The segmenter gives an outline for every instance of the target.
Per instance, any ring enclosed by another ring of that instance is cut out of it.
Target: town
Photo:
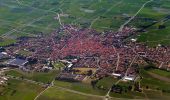
[[[29,72],[33,71],[38,72],[45,72],[54,69],[56,64],[61,63],[65,66],[62,68],[58,67],[61,71],[60,75],[55,78],[59,80],[72,81],[78,81],[82,82],[91,76],[92,80],[100,79],[107,76],[111,76],[122,79],[124,81],[134,81],[140,78],[139,73],[140,68],[147,64],[151,64],[155,66],[155,68],[167,70],[170,70],[170,47],[161,45],[161,44],[156,47],[149,47],[142,43],[138,43],[136,39],[132,39],[128,40],[126,39],[134,35],[138,35],[135,28],[129,27],[125,27],[122,31],[114,32],[108,31],[101,33],[96,32],[95,30],[89,29],[81,29],[71,25],[66,25],[63,27],[61,27],[54,32],[52,32],[50,36],[45,36],[41,34],[37,35],[37,37],[29,37],[31,38],[23,37],[19,38],[20,41],[18,43],[5,47],[1,47],[0,59],[1,61],[1,66],[5,66],[9,68],[18,68],[25,72]]]

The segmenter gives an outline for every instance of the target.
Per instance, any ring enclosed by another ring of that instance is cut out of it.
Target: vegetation
[[[44,89],[41,86],[29,83],[22,81],[11,79],[8,81],[8,85],[6,86],[0,86],[0,100],[32,100]]]
[[[94,89],[95,88],[91,88],[93,87],[89,84],[77,83],[76,81],[75,83],[60,81],[56,80],[55,83],[56,86],[58,86],[70,89],[81,92],[89,94],[101,95],[105,95],[107,91],[100,90],[96,88]]]
[[[39,82],[47,83],[52,81],[57,75],[59,72],[55,70],[54,71],[46,72],[42,73],[44,72],[37,72],[29,73],[23,72],[19,70],[11,70],[5,73],[8,75],[11,75],[17,77],[21,77],[33,80]]]
[[[38,100],[88,100],[90,98],[92,100],[103,100],[100,98],[87,96],[71,92],[70,92],[66,90],[53,87],[53,88],[48,89],[45,93],[38,98]]]
[[[92,0],[87,2],[83,0],[63,0],[65,1],[59,0],[51,0],[47,2],[46,0],[18,0],[14,1],[8,0],[2,0],[1,2],[0,13],[3,13],[0,17],[1,21],[0,28],[0,35],[3,34],[9,33],[12,29],[16,29],[18,31],[11,32],[9,35],[14,38],[22,36],[32,36],[36,35],[40,33],[48,34],[55,30],[55,28],[59,27],[59,23],[57,19],[55,19],[57,13],[61,14],[61,22],[65,24],[74,24],[80,27],[90,27],[95,29],[99,31],[110,30],[116,31],[130,16],[134,15],[147,0],[122,0],[124,1],[116,0]],[[169,29],[170,21],[165,22],[161,20],[168,16],[170,7],[169,5],[170,3],[168,0],[158,1],[160,0],[155,0],[147,5],[142,10],[137,16],[129,25],[139,28],[139,29],[151,24],[154,22],[159,22],[152,26],[147,28],[145,33],[143,33],[138,37],[140,42],[145,42],[151,46],[156,46],[158,43],[167,45],[170,44],[169,35]],[[167,27],[164,29],[158,29],[158,25],[164,25]],[[3,46],[5,44],[0,43],[0,46]]]
[[[143,78],[141,82],[141,86],[143,86],[143,88],[147,89],[160,90],[160,91],[170,93],[170,89],[169,86],[170,88],[170,83],[165,81],[164,81],[154,78],[149,74],[148,73],[147,71],[143,70],[141,72]]]

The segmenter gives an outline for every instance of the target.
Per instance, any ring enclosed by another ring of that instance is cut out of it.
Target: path
[[[125,78],[127,75],[129,70],[137,58],[138,56],[137,54],[133,59],[129,66],[128,67],[125,74]]]
[[[103,100],[108,100],[112,98],[111,96],[110,98],[110,93],[112,89],[112,87],[111,87],[105,96],[105,99]],[[121,79],[117,81],[114,85],[116,85],[123,79]]]
[[[28,23],[24,24],[21,26],[11,30],[5,33],[4,32],[4,36],[3,34],[2,37],[6,37],[11,35],[12,33],[16,32],[19,28],[23,28],[27,26],[29,26],[36,22],[37,21],[41,20],[42,18],[46,16],[46,14],[45,14],[41,16],[36,19],[35,19],[32,21]],[[48,10],[38,8],[30,6],[26,4],[24,4],[18,0],[14,0],[20,5],[25,6],[30,8],[39,10],[43,11],[47,13],[52,13],[57,14],[57,12],[51,10],[55,8],[52,8]]]
[[[151,72],[148,72],[148,74],[155,78],[163,81],[168,82],[170,83],[170,78],[164,77]]]
[[[106,12],[105,12],[101,15],[94,19],[91,23],[91,24],[89,28],[91,29],[93,25],[96,21],[100,19],[100,16],[102,16],[109,12],[110,11],[115,7],[123,2],[123,0],[122,0],[118,2],[112,6],[108,9],[107,10]]]
[[[136,17],[145,6],[149,3],[153,1],[154,0],[150,0],[146,2],[142,5],[142,7],[137,11],[138,12],[129,19],[122,25],[121,26],[119,29],[119,31],[122,31],[124,27]]]

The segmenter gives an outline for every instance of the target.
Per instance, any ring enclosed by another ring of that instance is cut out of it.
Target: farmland
[[[71,0],[73,1],[67,0],[49,0],[51,1],[45,0],[12,0],[14,1],[8,0],[1,0],[0,5],[0,14],[1,12],[0,19],[0,33],[1,37],[5,37],[15,39],[22,36],[33,36],[37,35],[41,33],[49,34],[61,25],[55,17],[60,14],[62,24],[72,24],[80,27],[91,28],[95,29],[101,32],[107,30],[117,31],[121,25],[127,21],[129,17],[134,15],[147,0],[89,0]],[[168,4],[170,4],[169,0],[154,0],[154,1],[145,6],[141,11],[136,17],[136,18],[128,24],[137,28],[142,28],[153,23],[153,22],[157,21],[158,23],[146,29],[147,31],[138,37],[140,42],[145,42],[149,45],[154,46],[159,43],[164,44],[170,44],[169,39],[169,21],[161,21],[164,17],[168,16],[170,7]],[[4,43],[5,42],[0,42],[0,46],[4,46],[9,45],[9,41],[8,42]],[[160,25],[165,25],[166,27],[165,29],[159,30],[158,27]],[[14,41],[10,42],[10,43],[14,43]]]
[[[53,78],[57,75],[58,71],[53,71],[46,73],[39,73],[35,72],[31,73],[25,73],[19,70],[11,70],[5,73],[8,75],[11,75],[17,77],[23,77],[24,78],[33,80],[39,82],[47,83],[53,80]]]
[[[44,89],[41,86],[33,84],[26,82],[13,79],[12,79],[8,81],[8,86],[2,87],[1,85],[0,88],[0,94],[1,92],[0,100],[12,100],[10,99],[15,100],[33,100],[39,92],[40,92]]]

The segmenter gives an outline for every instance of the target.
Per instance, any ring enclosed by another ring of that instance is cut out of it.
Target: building
[[[0,52],[0,60],[9,58],[9,55],[5,52]]]
[[[15,58],[17,59],[12,59],[7,62],[7,65],[21,68],[27,64],[29,62],[27,60],[21,59]]]
[[[125,81],[134,81],[136,78],[136,76],[130,75],[131,76],[126,76],[122,79]]]

